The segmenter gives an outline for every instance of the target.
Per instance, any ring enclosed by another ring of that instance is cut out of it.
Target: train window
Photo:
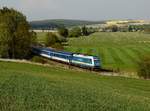
[[[92,62],[92,60],[90,59],[83,59],[84,62],[89,63],[91,64]]]
[[[49,55],[49,52],[42,51],[43,54]]]
[[[94,60],[94,65],[96,66],[100,66],[100,60]]]
[[[55,52],[53,56],[66,59],[68,58],[68,56],[56,53]]]
[[[90,59],[78,57],[73,57],[73,60],[76,61],[87,63],[91,64],[92,62],[92,60]]]

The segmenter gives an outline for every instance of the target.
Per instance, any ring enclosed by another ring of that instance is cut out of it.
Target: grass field
[[[68,46],[64,49],[67,51],[73,52],[86,54],[95,55],[100,57],[102,61],[102,66],[105,68],[118,69],[128,71],[136,71],[137,67],[137,62],[139,62],[142,56],[150,54],[150,34],[147,34],[135,32],[129,33],[130,32],[126,32],[108,33],[103,32],[99,33],[95,33],[91,35],[86,37],[74,38],[69,39],[69,43],[68,41],[69,46]],[[38,33],[38,41],[42,43],[45,41],[45,37],[46,33]]]
[[[115,33],[105,33],[101,32],[103,33],[96,33],[86,37],[75,38],[69,39],[69,46],[65,49],[72,52],[75,52],[87,54],[96,55],[100,57],[104,68],[109,68],[118,69],[118,68],[122,70],[135,71],[137,66],[137,63],[143,55],[147,55],[150,54],[150,34],[136,33],[119,32]]]
[[[53,67],[47,67],[21,63],[0,62],[0,110],[3,111],[62,111],[150,111],[150,81],[141,80],[135,79],[130,79],[118,77],[111,77],[99,76],[95,74],[91,74],[87,72],[81,72],[64,69]]]

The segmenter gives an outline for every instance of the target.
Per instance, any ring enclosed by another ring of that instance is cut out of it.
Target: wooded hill
[[[29,22],[31,26],[32,29],[47,29],[45,30],[49,29],[53,29],[65,26],[66,27],[78,26],[83,25],[88,25],[97,24],[106,23],[103,21],[92,21],[78,20],[74,20],[60,19],[54,19],[50,20],[45,20],[33,21]]]

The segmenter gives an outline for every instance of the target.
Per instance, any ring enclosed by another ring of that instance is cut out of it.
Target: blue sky
[[[28,20],[32,20],[51,19],[73,19],[92,20],[99,20],[118,19],[150,19],[150,0],[0,0],[0,7],[6,6],[9,7],[14,8],[22,12],[27,16]]]

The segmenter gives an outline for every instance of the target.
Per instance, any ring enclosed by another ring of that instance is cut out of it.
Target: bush
[[[142,60],[141,58],[141,60],[138,64],[138,76],[145,79],[150,79],[150,56],[145,56],[145,58],[144,56]]]
[[[58,29],[58,33],[59,35],[64,37],[67,38],[68,36],[68,29],[64,27]]]
[[[46,47],[50,47],[58,49],[63,49],[63,43],[68,41],[67,40],[65,37],[56,35],[56,34],[49,32],[51,33],[47,33],[46,38],[45,45]]]
[[[60,43],[56,43],[51,46],[51,47],[59,50],[63,50],[64,48],[62,44]]]
[[[46,38],[45,46],[46,45],[47,46],[51,46],[57,42],[58,42],[58,38],[57,38],[56,34],[49,32],[51,33],[47,33]]]
[[[57,43],[63,43],[67,42],[67,38],[66,38],[62,36],[57,36]]]
[[[149,34],[150,34],[150,29],[146,29],[145,28],[144,33]]]
[[[72,28],[69,32],[69,37],[78,37],[82,35],[82,31],[81,31],[80,27],[76,27]]]
[[[38,56],[34,56],[31,60],[33,62],[41,63],[44,64],[48,62],[43,58]]]
[[[88,36],[89,35],[88,28],[85,26],[84,25],[81,29],[83,37],[84,36]]]

